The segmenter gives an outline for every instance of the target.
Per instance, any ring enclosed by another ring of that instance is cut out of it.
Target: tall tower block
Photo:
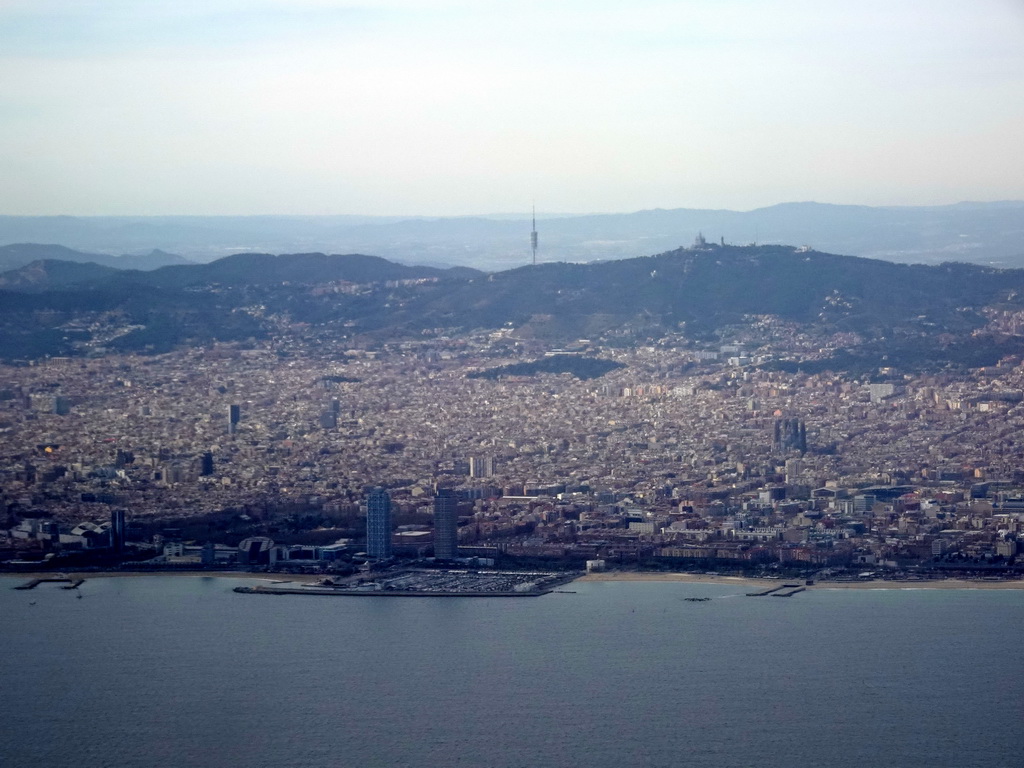
[[[391,539],[392,533],[391,508],[391,500],[387,490],[378,487],[372,490],[367,499],[367,553],[372,559],[385,560],[391,557],[392,553]]]
[[[458,509],[458,500],[453,490],[449,489],[439,489],[434,499],[434,556],[440,560],[454,560],[458,555],[458,536],[457,531]]]
[[[124,548],[126,528],[126,514],[124,509],[115,509],[111,511],[111,525],[109,529],[110,545],[113,550],[118,553],[122,552]]]

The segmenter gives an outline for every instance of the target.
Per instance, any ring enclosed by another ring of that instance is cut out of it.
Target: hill
[[[404,266],[378,257],[358,254],[336,255],[312,253],[278,255],[258,253],[243,253],[229,256],[207,264],[164,267],[144,276],[138,275],[133,278],[145,283],[165,287],[175,287],[217,284],[231,286],[254,285],[270,285],[286,283],[311,284],[341,281],[360,284],[377,282],[425,279],[438,279],[446,276],[446,270],[429,267]],[[463,268],[458,275],[473,275],[479,273]]]
[[[91,263],[115,269],[150,270],[174,264],[191,264],[183,257],[156,249],[147,253],[116,256],[78,251],[61,245],[32,243],[16,243],[8,245],[0,246],[0,272],[8,271],[39,261],[58,261],[78,263]]]
[[[0,290],[31,292],[46,291],[68,286],[88,284],[111,279],[119,270],[89,262],[82,262],[48,259],[35,261],[21,267],[0,273]]]
[[[405,305],[405,312],[428,317],[433,324],[466,327],[526,326],[535,334],[560,338],[591,337],[599,333],[648,328],[654,335],[685,327],[694,334],[743,321],[744,316],[769,314],[798,323],[830,324],[837,329],[885,335],[891,328],[932,323],[947,330],[964,330],[980,322],[975,313],[959,311],[961,307],[979,307],[1007,297],[1012,287],[1023,284],[1024,272],[952,264],[930,267],[832,255],[780,246],[747,247],[709,246],[702,250],[680,249],[649,257],[586,265],[547,264],[490,275],[485,282],[458,284],[443,296],[423,296]]]
[[[472,270],[410,267],[369,256],[238,254],[206,265],[170,266],[151,271],[103,271],[100,267],[43,262],[0,277],[0,355],[7,358],[106,349],[166,350],[178,344],[261,337],[315,327],[324,341],[357,340],[361,343],[512,327],[517,339],[538,338],[560,343],[588,337],[614,344],[648,343],[680,332],[693,341],[711,341],[727,327],[750,327],[770,317],[808,333],[851,336],[850,347],[817,364],[869,370],[887,357],[913,366],[984,365],[1016,352],[1019,339],[986,331],[986,312],[1024,310],[1024,272],[962,264],[910,265],[831,254],[786,246],[700,245],[641,258],[591,264],[545,264],[486,275]],[[95,330],[98,316],[111,328]]]

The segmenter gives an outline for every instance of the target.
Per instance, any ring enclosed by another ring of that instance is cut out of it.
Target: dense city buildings
[[[205,556],[222,564],[245,537],[265,536],[275,543],[264,556],[280,563],[323,563],[364,549],[371,558],[400,557],[509,557],[618,563],[661,562],[668,568],[727,562],[743,567],[1014,568],[1024,515],[1024,368],[1015,356],[989,368],[923,373],[880,370],[870,377],[788,371],[784,361],[814,360],[849,342],[842,334],[818,338],[766,316],[700,345],[680,336],[640,346],[582,340],[568,349],[498,331],[398,342],[334,346],[306,327],[266,344],[219,345],[158,355],[109,355],[0,367],[0,500],[5,514],[0,560],[99,550],[120,540],[112,510],[125,512],[124,537],[131,547],[145,542],[176,562],[202,558],[205,543],[217,544]],[[622,365],[589,381],[566,374],[469,378],[469,374],[548,354],[583,354]],[[378,524],[375,487],[385,488],[391,502],[390,540]]]

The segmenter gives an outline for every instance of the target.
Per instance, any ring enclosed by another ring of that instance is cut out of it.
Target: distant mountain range
[[[726,327],[752,327],[769,315],[814,334],[850,337],[841,350],[813,365],[868,372],[880,366],[918,368],[989,365],[1007,355],[1024,355],[1024,339],[989,329],[985,309],[1024,312],[1024,270],[1004,270],[968,264],[911,265],[823,253],[789,246],[724,246],[713,243],[647,257],[586,264],[544,264],[488,274],[465,268],[412,267],[365,255],[237,254],[205,265],[171,265],[146,272],[59,261],[40,261],[0,275],[0,357],[13,358],[123,350],[162,352],[178,345],[253,339],[299,333],[324,342],[363,343],[501,328],[513,329],[514,338],[570,342],[583,338],[623,344],[648,343],[681,331],[690,340],[713,342]]]
[[[671,250],[690,243],[700,231],[710,240],[736,244],[806,244],[824,252],[841,253],[906,263],[936,263],[958,261],[1006,267],[1024,267],[1024,201],[1007,201],[927,207],[877,207],[804,203],[787,203],[749,211],[681,209],[540,218],[537,226],[540,237],[540,262],[583,262],[637,257]],[[409,264],[460,265],[494,272],[530,263],[529,216],[451,217],[447,218],[334,216],[0,217],[0,243],[55,243],[93,253],[148,253],[158,247],[201,263],[239,252],[293,253],[297,252],[368,253]],[[132,264],[108,258],[102,265],[146,269],[163,264]],[[0,261],[0,267],[13,268],[29,262]]]
[[[0,272],[11,270],[35,262],[47,260],[55,260],[78,263],[91,263],[115,269],[153,270],[163,266],[191,264],[191,261],[181,256],[154,249],[147,253],[116,256],[78,251],[61,245],[30,243],[16,243],[8,245],[0,246]]]
[[[225,257],[206,264],[174,264],[144,271],[139,269],[119,269],[95,263],[49,259],[40,260],[0,274],[0,289],[33,293],[70,288],[113,291],[132,286],[171,290],[193,287],[220,287],[235,288],[263,286],[313,285],[338,282],[369,284],[394,281],[482,276],[482,272],[464,267],[443,269],[421,266],[409,266],[388,261],[379,257],[356,254],[330,256],[320,253],[280,255],[245,253]]]

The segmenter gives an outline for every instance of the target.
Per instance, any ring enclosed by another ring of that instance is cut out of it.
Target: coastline
[[[325,576],[316,574],[256,573],[237,571],[169,571],[156,571],[34,572],[0,572],[0,577],[22,581],[59,576],[69,576],[86,580],[101,578],[128,578],[152,576],[229,578],[277,583],[313,584]],[[582,575],[569,582],[661,582],[730,585],[746,588],[767,589],[789,583],[804,583],[804,578],[774,579],[688,573],[620,571],[607,571]],[[811,590],[831,589],[884,590],[942,589],[949,590],[963,590],[982,589],[987,590],[1024,589],[1024,580],[991,581],[960,579],[888,580],[873,579],[854,581],[816,581],[806,589]]]
[[[762,588],[778,587],[785,583],[804,583],[803,578],[783,579],[763,579],[744,577],[681,573],[639,572],[608,571],[599,573],[588,573],[575,581],[592,582],[617,581],[700,583]],[[1006,581],[992,581],[957,579],[927,579],[907,581],[873,579],[860,581],[817,581],[806,589],[1020,589],[1024,589],[1024,580]]]
[[[164,571],[155,570],[151,571],[70,571],[66,572],[46,571],[0,572],[0,578],[10,578],[27,581],[34,579],[67,576],[87,580],[102,578],[125,578],[157,576],[230,578],[238,579],[311,583],[324,577],[322,575],[300,574],[281,574],[255,573],[236,571],[184,571],[170,570]]]

